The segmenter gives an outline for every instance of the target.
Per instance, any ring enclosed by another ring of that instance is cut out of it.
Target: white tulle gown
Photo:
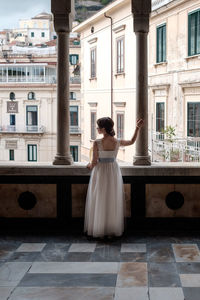
[[[87,194],[85,211],[85,215],[84,232],[87,232],[88,235],[95,237],[114,236],[118,236],[122,235],[124,228],[124,197],[123,182],[120,168],[116,161],[116,157],[118,152],[120,141],[118,140],[114,151],[104,151],[102,145],[102,139],[97,140],[99,157],[97,165],[92,170],[89,184]]]

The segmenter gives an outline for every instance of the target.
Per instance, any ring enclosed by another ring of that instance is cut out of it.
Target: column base
[[[151,165],[151,160],[150,156],[134,156],[133,161],[133,165]]]
[[[73,164],[73,160],[71,155],[69,156],[55,156],[53,163],[53,165],[71,165]]]

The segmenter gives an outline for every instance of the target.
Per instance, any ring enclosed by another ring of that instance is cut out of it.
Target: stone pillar
[[[151,10],[151,0],[132,0],[132,10],[134,22],[134,31],[136,35],[136,119],[140,118],[144,118],[144,126],[140,129],[138,137],[136,143],[136,152],[133,163],[135,165],[151,165],[151,160],[148,154],[148,61],[147,38],[149,30],[149,17]]]
[[[51,0],[51,10],[54,16],[54,26],[58,37],[57,52],[57,153],[53,162],[54,165],[69,165],[73,163],[72,157],[70,153],[70,123],[69,100],[69,34],[72,28],[72,21],[74,9],[74,1],[64,0]]]

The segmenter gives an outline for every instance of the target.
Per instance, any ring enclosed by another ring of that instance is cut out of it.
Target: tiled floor
[[[23,237],[5,236],[0,238],[0,300],[100,300],[200,300],[200,237],[144,237],[130,236],[112,241],[89,240],[84,236],[29,236]]]

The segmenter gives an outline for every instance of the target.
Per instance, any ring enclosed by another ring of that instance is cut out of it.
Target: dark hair
[[[103,127],[108,135],[109,134],[110,136],[114,136],[115,134],[115,132],[113,128],[114,127],[114,123],[112,119],[108,117],[104,117],[97,120],[97,124],[101,130]]]

